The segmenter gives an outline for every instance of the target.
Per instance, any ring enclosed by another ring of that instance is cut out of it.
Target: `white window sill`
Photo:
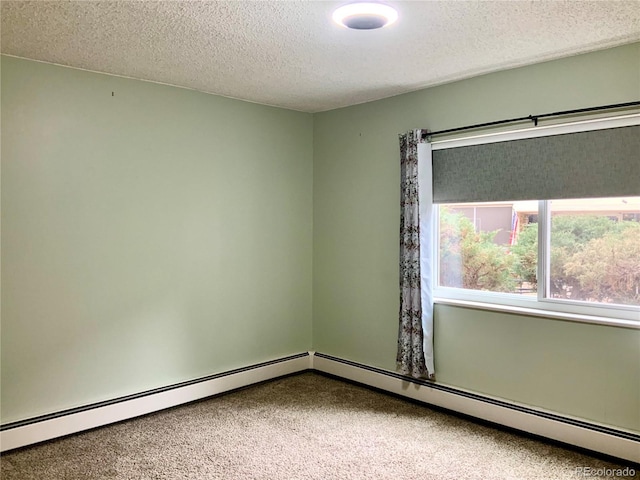
[[[640,319],[638,321],[580,314],[562,312],[547,310],[487,303],[438,297],[434,297],[434,304],[448,305],[474,309],[538,317],[582,323],[605,325],[635,329],[640,329]]]

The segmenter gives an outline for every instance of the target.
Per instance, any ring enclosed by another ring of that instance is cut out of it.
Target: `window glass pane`
[[[537,249],[538,241],[537,231],[538,201],[520,202],[467,203],[461,204],[441,204],[439,210],[439,286],[498,292],[516,293],[535,296],[537,291],[537,280],[536,276],[538,257]]]
[[[550,274],[550,297],[597,303],[628,305],[640,305],[640,197],[618,197],[612,198],[566,200],[554,200],[550,202],[551,227]]]

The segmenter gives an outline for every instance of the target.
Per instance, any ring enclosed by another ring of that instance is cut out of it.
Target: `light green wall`
[[[308,349],[311,345],[313,279],[313,347],[319,351],[393,371],[397,335],[399,193],[398,134],[412,128],[439,129],[515,116],[640,99],[640,44],[492,74],[349,108],[311,115],[271,108],[175,88],[2,57],[2,423],[140,391]],[[486,312],[441,305],[436,308],[436,356],[440,382],[640,432],[640,331]]]
[[[439,381],[471,390],[607,424],[640,431],[640,331],[599,325],[586,324],[437,305],[436,310],[436,354]]]
[[[1,374],[3,423],[136,392],[308,350],[311,345],[312,185],[312,116],[161,85],[108,76],[2,56],[2,315]]]
[[[532,114],[640,100],[640,44],[636,44],[492,74],[365,104],[318,114],[314,118],[314,291],[313,342],[316,351],[391,370],[395,369],[398,305],[399,157],[398,134],[414,128],[442,129]],[[640,431],[640,331],[477,311],[457,307],[437,306],[435,330],[436,370],[440,382],[615,426]]]

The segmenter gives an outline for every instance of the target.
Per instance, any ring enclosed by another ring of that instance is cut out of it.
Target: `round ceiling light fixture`
[[[333,12],[333,20],[340,25],[351,29],[364,30],[375,29],[387,26],[395,22],[398,17],[398,13],[393,7],[381,3],[365,2],[346,4]]]

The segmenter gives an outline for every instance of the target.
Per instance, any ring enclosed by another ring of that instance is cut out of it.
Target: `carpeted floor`
[[[1,480],[27,479],[46,480],[69,479],[222,479],[226,480],[361,479],[425,480],[438,479],[519,479],[640,478],[637,467],[634,477],[614,477],[608,469],[621,469],[627,467],[556,446],[492,428],[350,384],[310,373],[285,378],[226,395],[4,454],[0,459]]]

